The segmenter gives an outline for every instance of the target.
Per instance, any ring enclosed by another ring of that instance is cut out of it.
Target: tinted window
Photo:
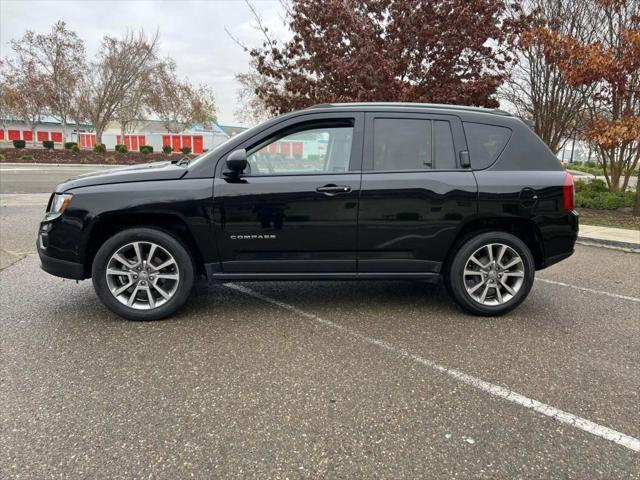
[[[435,168],[440,169],[455,169],[456,167],[453,138],[450,123],[447,121],[434,121],[434,141],[435,163]]]
[[[381,119],[374,119],[374,161],[373,170],[380,171],[440,169],[452,169],[456,168],[455,152],[451,128],[449,121],[410,119]]]
[[[378,171],[409,170],[422,170],[432,168],[431,133],[431,122],[426,120],[410,119],[381,119],[374,119],[374,130],[373,134],[374,146],[374,159],[373,170]]]
[[[493,164],[505,147],[511,135],[511,130],[507,128],[492,125],[464,122],[464,126],[472,167],[476,169],[481,169],[486,168]]]
[[[341,173],[348,171],[353,137],[353,126],[337,126],[335,127],[315,127],[282,136],[278,136],[250,151],[247,158],[250,166],[250,175],[273,175],[306,174]]]

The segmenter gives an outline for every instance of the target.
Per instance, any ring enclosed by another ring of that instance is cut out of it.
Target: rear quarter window
[[[510,138],[512,132],[509,128],[493,125],[468,122],[463,122],[471,163],[472,169],[484,169],[492,165],[503,151]]]

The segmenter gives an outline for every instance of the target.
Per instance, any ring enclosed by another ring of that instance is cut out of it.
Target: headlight
[[[48,213],[56,214],[60,214],[64,212],[68,206],[73,196],[72,194],[55,194],[51,203],[51,205]]]

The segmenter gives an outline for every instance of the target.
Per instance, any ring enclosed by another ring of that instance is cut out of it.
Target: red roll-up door
[[[43,131],[39,131],[38,133],[37,131],[36,137],[38,142],[47,141],[49,140],[49,132]]]
[[[179,152],[181,147],[181,140],[180,136],[174,135],[175,136],[171,136],[171,140],[172,148],[174,152]]]
[[[4,140],[5,136],[4,133],[4,129],[0,129],[0,140]]]
[[[86,135],[84,134],[80,134],[80,147],[86,147]]]
[[[146,140],[144,135],[139,135],[138,138],[138,144],[139,146],[143,146],[146,145]]]
[[[129,137],[131,145],[130,151],[131,150],[135,151],[138,150],[138,137],[136,136],[129,136]]]
[[[62,133],[60,132],[51,132],[51,137],[54,142],[61,143],[62,141]]]
[[[182,136],[182,144],[183,148],[186,147],[192,148],[191,147],[191,136]]]
[[[291,155],[291,144],[288,142],[284,142],[280,143],[280,152],[284,155],[288,157]]]
[[[171,142],[170,137],[169,135],[163,135],[162,138],[162,143],[163,147],[166,146],[171,146]]]
[[[201,136],[193,136],[193,153],[197,153],[198,154],[203,153],[203,137]]]
[[[267,150],[269,154],[273,154],[277,153],[276,150],[276,143],[272,143],[268,145]]]
[[[32,141],[33,139],[33,133],[32,131],[24,130],[23,132],[22,130],[23,136],[23,140],[28,141]]]
[[[8,130],[8,140],[12,141],[13,140],[20,140],[20,131],[18,130]]]
[[[303,146],[302,142],[295,142],[293,143],[292,144],[292,151],[294,156],[297,155],[303,156]]]
[[[96,135],[90,135],[90,145],[91,147],[95,147],[96,143]]]

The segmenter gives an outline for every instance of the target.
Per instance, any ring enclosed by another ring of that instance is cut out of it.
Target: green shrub
[[[0,154],[0,162],[4,161],[5,160],[5,156],[2,154]]]
[[[123,144],[119,144],[115,146],[115,151],[119,153],[128,153],[128,151],[127,147]]]
[[[605,210],[613,210],[621,208],[633,206],[635,193],[630,191],[624,192],[609,192],[604,181],[596,179],[589,183],[578,181],[575,183],[576,193],[575,199],[576,207]]]
[[[149,145],[142,145],[139,147],[139,151],[144,154],[149,154],[153,153],[153,146]]]
[[[53,149],[54,147],[54,143],[53,141],[49,141],[45,140],[46,141],[42,141],[42,146],[46,149]]]
[[[600,179],[594,179],[590,182],[589,183],[589,189],[595,192],[606,192],[609,190],[605,181]]]
[[[13,144],[14,148],[18,149],[22,149],[25,148],[26,144],[25,140],[13,140]]]
[[[73,147],[78,145],[77,142],[65,142],[64,145],[64,149],[71,150],[73,150]]]
[[[596,162],[594,161],[587,161],[586,163],[585,161],[585,166],[589,168],[597,168],[598,166]]]
[[[33,156],[31,155],[23,155],[22,157],[21,155],[21,160],[26,161],[28,162],[33,161]]]
[[[93,147],[93,151],[97,153],[106,153],[107,150],[105,144],[97,144]]]
[[[164,145],[162,148],[163,153],[166,154],[171,154],[173,150],[172,151],[172,147],[168,145]]]
[[[180,150],[182,154],[187,155],[191,153],[191,148],[189,147],[182,147]]]
[[[71,147],[71,152],[72,150],[75,154],[76,153],[80,152],[80,147],[76,144]]]

